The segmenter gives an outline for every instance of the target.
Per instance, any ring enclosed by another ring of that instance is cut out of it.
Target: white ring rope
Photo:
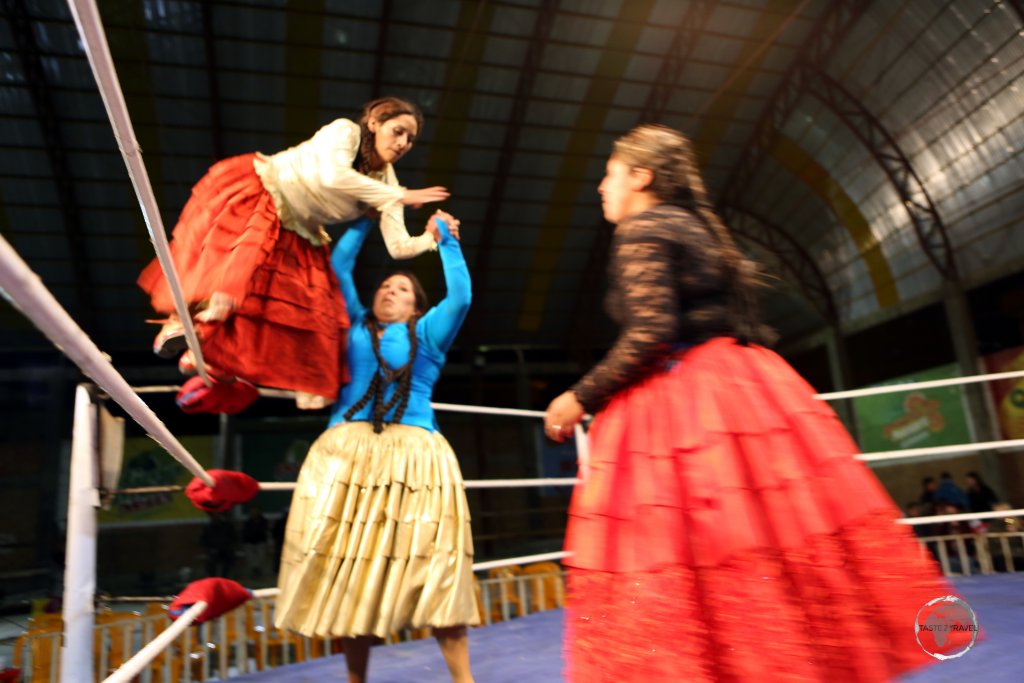
[[[93,0],[69,0],[70,7],[113,129],[114,135],[124,160],[142,210],[143,216],[158,259],[169,285],[179,319],[183,327],[187,343],[194,356],[197,373],[208,386],[212,382],[207,374],[199,342],[170,252],[163,222],[135,134],[109,49],[97,7]]]
[[[463,484],[465,489],[512,488],[521,488],[551,486],[573,486],[583,482],[579,478],[531,478],[529,479],[505,479],[465,480]],[[261,482],[258,487],[262,491],[287,491],[296,489],[296,482]],[[163,490],[179,490],[181,487],[168,487]],[[145,491],[158,490],[164,487],[154,487]],[[131,493],[135,491],[127,491]]]
[[[865,462],[875,462],[908,458],[916,458],[931,455],[943,455],[969,453],[979,451],[997,450],[1007,448],[1024,448],[1024,439],[981,442],[943,446],[915,448],[891,451],[881,451],[857,455],[856,458]]]
[[[154,658],[172,644],[174,640],[204,612],[207,607],[207,603],[199,600],[175,620],[172,624],[121,666],[115,672],[105,679],[103,683],[127,683],[139,675]]]
[[[500,479],[478,480],[468,480],[464,481],[464,488],[471,489],[508,488],[554,486],[574,486],[583,482],[577,478],[534,478],[532,479]]]
[[[908,525],[915,525],[945,522],[966,521],[980,519],[998,519],[1010,517],[1019,517],[1024,516],[1024,509],[1014,509],[1002,511],[974,512],[914,517],[907,517],[896,519],[897,523]]]
[[[925,381],[896,384],[834,392],[815,394],[816,398],[827,401],[890,393],[896,393],[914,390],[983,382],[994,381],[1024,377],[1024,371],[1011,371],[1005,372]]]
[[[546,553],[489,561],[474,563],[472,566],[473,571],[483,571],[495,568],[542,561],[560,560],[570,556],[571,553],[564,551],[558,551],[556,552]]]
[[[41,281],[4,238],[0,235],[0,285],[11,302],[42,331],[47,338],[123,408],[161,446],[188,470],[210,486],[216,486],[214,481],[171,433],[164,424],[123,378],[99,349],[63,308]]]

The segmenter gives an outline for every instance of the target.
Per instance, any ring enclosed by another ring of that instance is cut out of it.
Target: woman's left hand
[[[581,421],[586,411],[573,391],[566,391],[553,400],[547,408],[544,419],[545,433],[548,438],[560,443],[573,433],[574,426]]]
[[[450,214],[441,210],[437,210],[428,221],[425,230],[433,235],[435,242],[439,244],[442,240],[442,236],[439,228],[436,222],[439,219],[445,221],[449,232],[455,239],[461,241],[460,232],[460,221]]]

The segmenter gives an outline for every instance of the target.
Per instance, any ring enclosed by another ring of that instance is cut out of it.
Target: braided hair
[[[614,142],[613,156],[632,167],[650,170],[653,177],[647,189],[659,199],[692,212],[700,218],[719,245],[731,300],[731,305],[738,320],[738,337],[744,342],[772,343],[776,336],[773,330],[760,322],[758,291],[766,286],[765,278],[756,263],[744,256],[737,246],[730,232],[714,210],[709,200],[703,179],[699,172],[691,143],[683,134],[669,127],[657,124],[641,124]]]
[[[363,175],[368,175],[374,171],[378,171],[385,166],[375,148],[375,133],[369,129],[370,120],[375,120],[381,124],[393,118],[403,115],[411,115],[417,122],[418,132],[422,131],[424,118],[419,108],[414,104],[406,100],[395,97],[384,97],[367,102],[364,106],[359,120],[360,130],[360,146],[354,164],[354,168]]]
[[[380,434],[384,428],[384,418],[393,408],[395,412],[391,421],[397,423],[401,421],[408,404],[411,390],[412,370],[418,347],[418,338],[416,334],[416,323],[429,305],[424,289],[418,279],[412,273],[401,271],[394,274],[407,277],[412,284],[416,305],[416,313],[410,317],[406,324],[410,348],[408,358],[402,366],[393,369],[388,366],[380,351],[380,323],[371,308],[365,313],[365,323],[370,336],[373,352],[378,364],[373,377],[366,391],[344,414],[344,419],[348,421],[372,401],[371,420],[375,433]],[[385,401],[384,396],[386,388],[394,382],[398,383],[391,397]]]

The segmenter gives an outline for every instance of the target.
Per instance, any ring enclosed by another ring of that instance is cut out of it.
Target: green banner
[[[864,453],[967,443],[973,440],[964,391],[962,385],[958,385],[860,397],[853,400],[860,446]],[[885,386],[951,378],[961,376],[957,364],[949,364],[887,381],[874,386]]]
[[[147,437],[126,438],[124,446],[124,457],[119,488],[132,488],[171,485],[186,486],[194,476],[151,439]],[[114,498],[110,510],[100,510],[98,518],[100,525],[133,523],[146,524],[156,522],[179,521],[190,519],[205,520],[206,514],[192,505],[182,492],[155,492],[146,494],[119,495]],[[184,436],[178,440],[203,468],[211,467],[215,445],[215,436]]]

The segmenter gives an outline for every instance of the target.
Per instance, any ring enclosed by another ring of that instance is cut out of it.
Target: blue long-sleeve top
[[[442,238],[437,248],[441,258],[447,291],[445,298],[419,318],[415,326],[418,343],[416,356],[413,362],[409,401],[399,423],[438,432],[435,415],[430,405],[433,389],[445,361],[445,356],[465,318],[471,303],[471,282],[468,269],[458,241],[451,235],[444,221],[438,221]],[[348,311],[351,323],[347,353],[351,381],[341,389],[339,398],[332,412],[330,426],[346,422],[344,415],[366,392],[378,367],[366,321],[367,309],[360,300],[352,275],[357,254],[374,223],[368,219],[362,219],[348,228],[333,250],[332,261]],[[403,322],[389,324],[381,322],[380,352],[390,368],[398,368],[408,361],[410,346],[407,324]],[[352,416],[352,421],[368,421],[372,419],[372,401]],[[396,381],[385,388],[384,401],[389,400],[398,385]],[[385,415],[384,422],[393,422],[395,408]]]

